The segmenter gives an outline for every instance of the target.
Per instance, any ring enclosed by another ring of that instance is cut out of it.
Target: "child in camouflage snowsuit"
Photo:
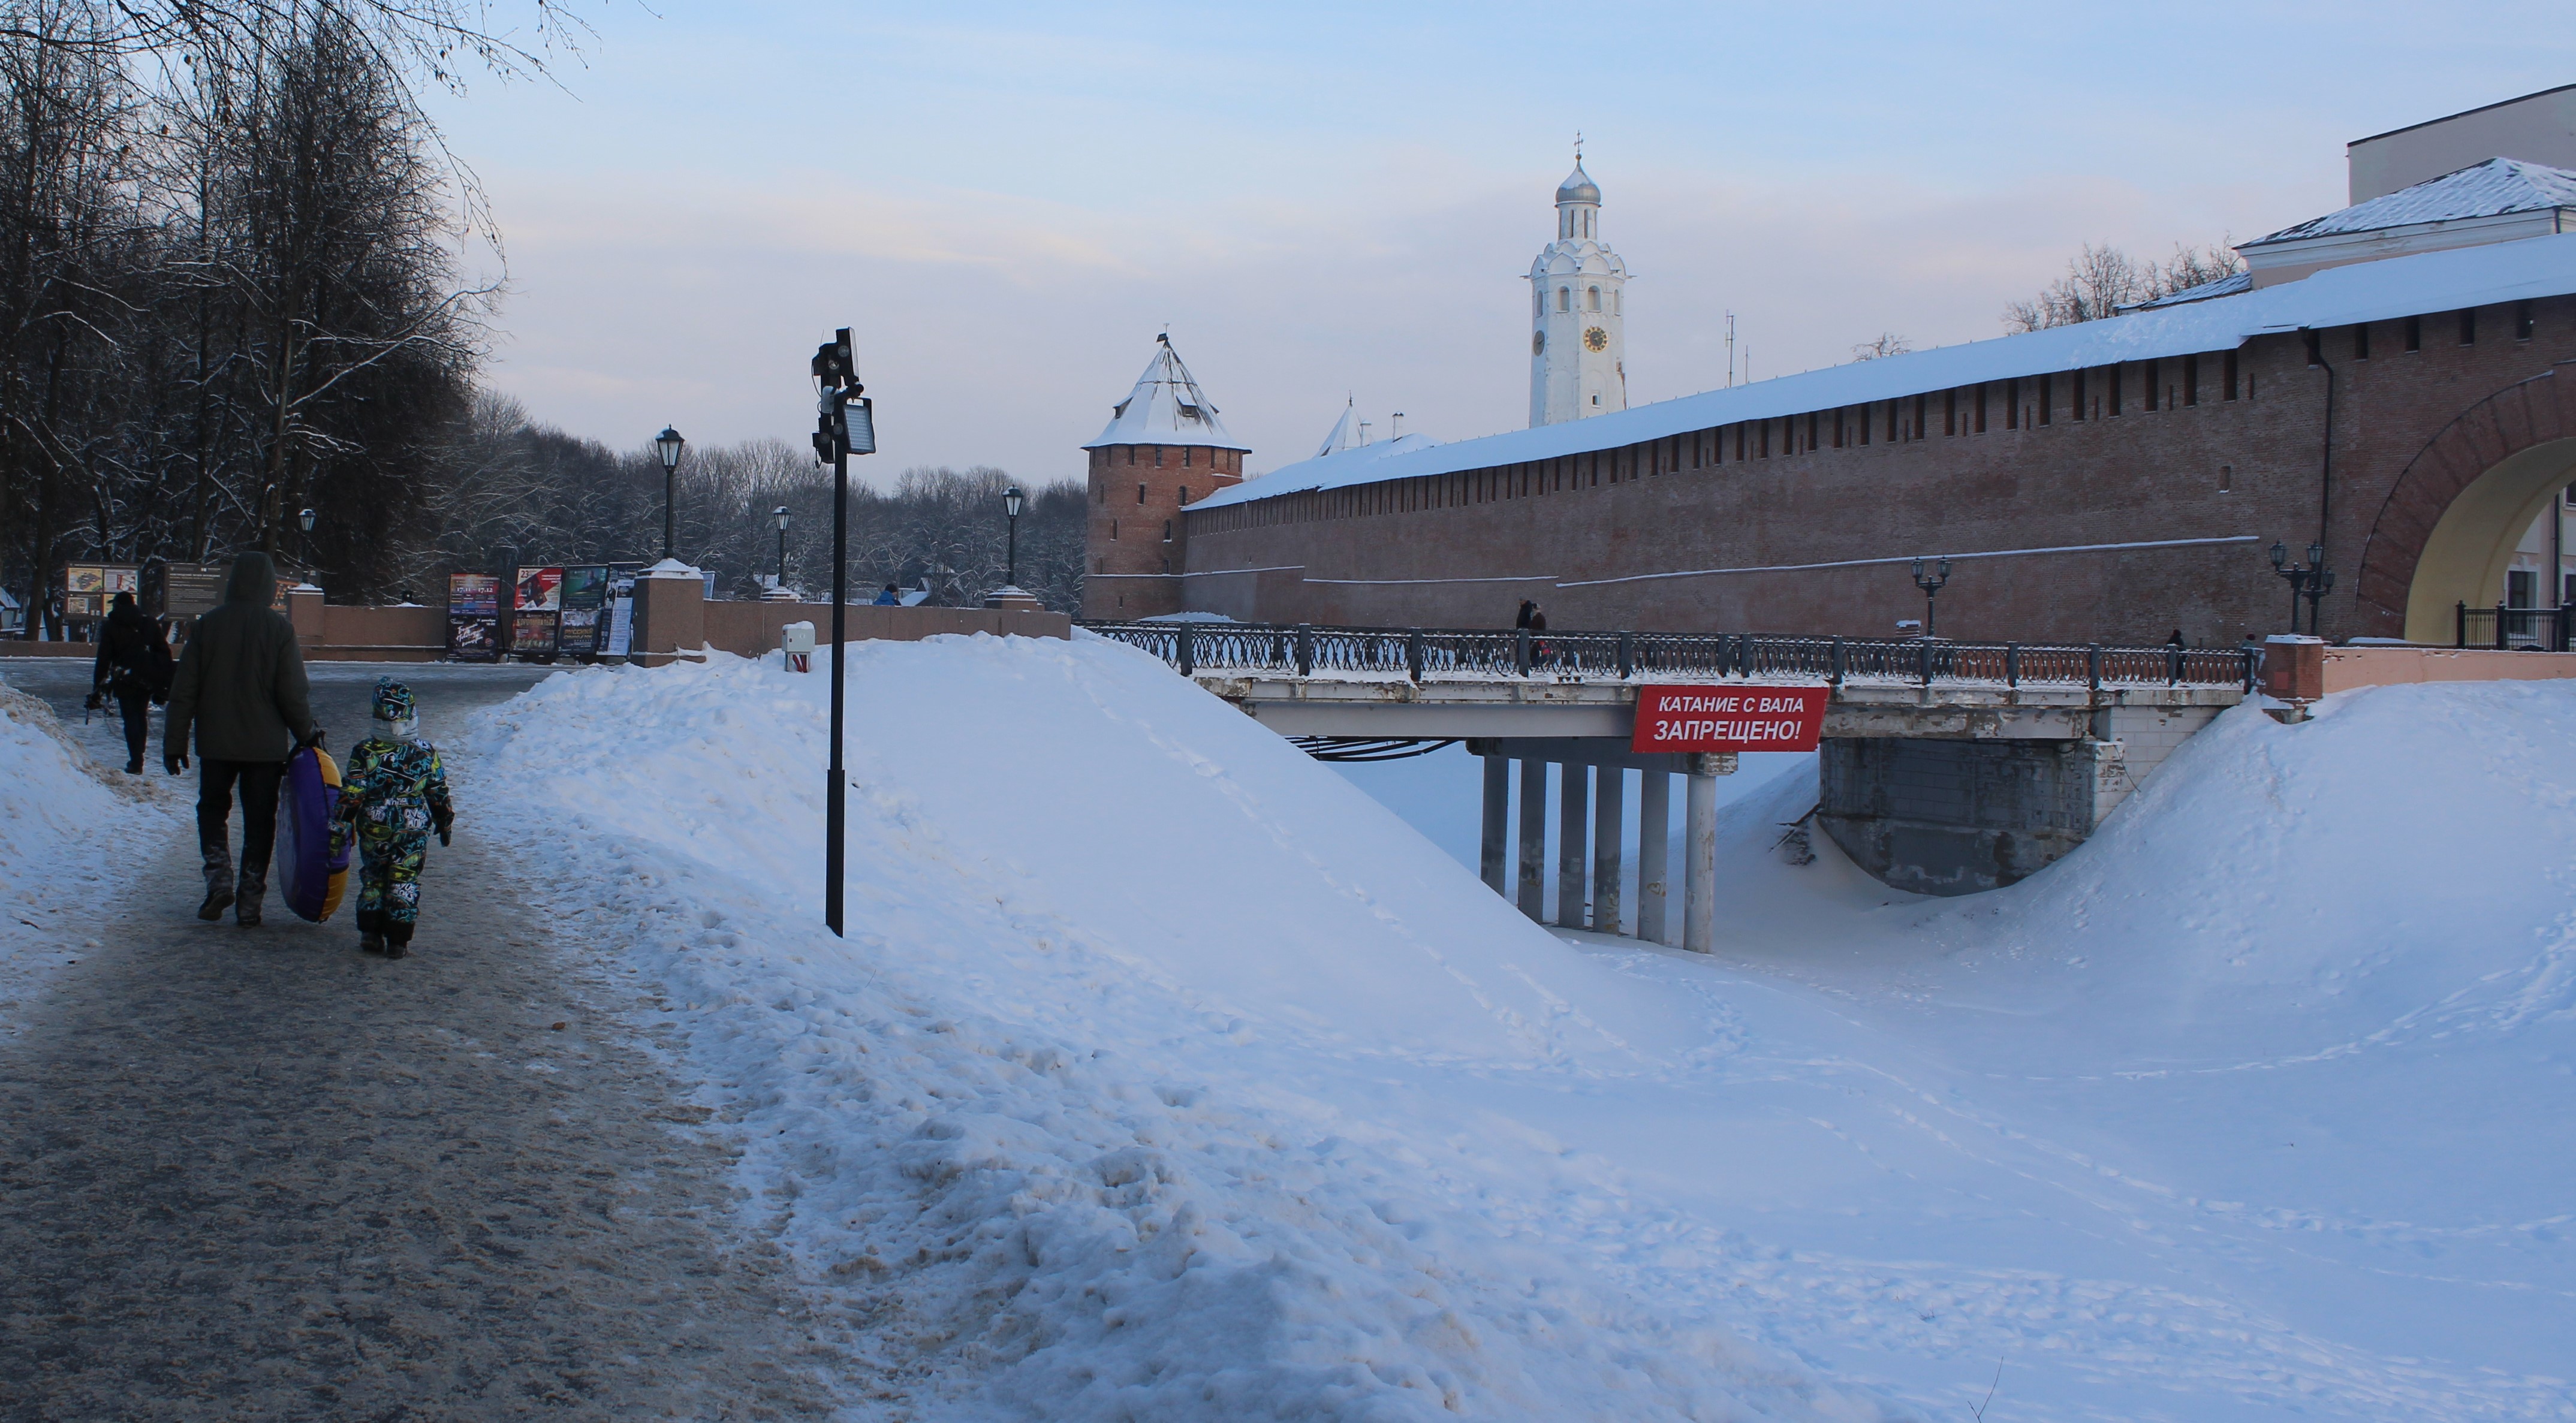
[[[435,832],[443,846],[451,843],[453,812],[442,764],[432,744],[417,738],[416,704],[410,689],[388,679],[378,680],[372,705],[375,733],[351,749],[334,814],[335,850],[345,847],[354,835],[361,858],[357,919],[363,950],[397,958],[405,955],[418,915],[418,880],[424,865],[428,836]]]

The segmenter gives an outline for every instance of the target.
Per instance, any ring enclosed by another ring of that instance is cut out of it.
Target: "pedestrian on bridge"
[[[163,762],[168,774],[179,775],[188,767],[191,732],[201,767],[197,817],[206,894],[197,917],[214,922],[229,905],[241,927],[259,926],[285,761],[296,747],[321,745],[324,732],[312,720],[306,671],[291,622],[271,606],[276,597],[274,567],[267,553],[253,551],[235,558],[221,605],[199,618],[176,667],[166,716]],[[229,824],[235,785],[241,792],[244,834],[237,881],[229,847]]]

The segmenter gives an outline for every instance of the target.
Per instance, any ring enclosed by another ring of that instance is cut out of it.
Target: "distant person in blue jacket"
[[[897,587],[894,583],[888,583],[872,602],[874,606],[900,606],[900,599]]]

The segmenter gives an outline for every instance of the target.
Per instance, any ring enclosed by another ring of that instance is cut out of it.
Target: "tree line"
[[[199,561],[257,547],[354,602],[437,596],[440,571],[480,566],[505,543],[546,561],[651,559],[659,550],[662,472],[644,451],[618,452],[530,422],[515,405],[477,389],[498,291],[460,275],[469,238],[498,239],[473,185],[417,102],[421,83],[460,87],[466,69],[507,76],[542,72],[547,55],[492,36],[487,0],[0,0],[0,580],[59,637],[52,598],[67,563]],[[726,591],[750,591],[777,560],[773,508],[792,510],[787,581],[814,589],[827,582],[828,477],[803,453],[771,440],[692,454],[681,476],[679,552],[716,570]],[[973,602],[1001,581],[1003,473],[907,470],[892,492],[859,491],[853,506],[853,575],[929,587],[939,602]],[[1078,604],[1081,498],[1067,486],[1029,490],[1020,580],[1056,608]],[[551,0],[524,0],[543,47],[579,32]]]
[[[405,562],[396,582],[428,602],[444,570],[486,567],[505,548],[529,565],[648,560],[659,555],[666,481],[660,460],[649,444],[623,452],[530,420],[517,402],[488,393],[475,399],[467,425],[430,491],[429,510],[440,533]],[[783,545],[785,587],[827,599],[831,576],[832,475],[806,448],[759,439],[713,448],[688,447],[672,478],[673,554],[717,574],[720,594],[755,597],[779,576]],[[862,602],[889,581],[941,605],[973,605],[1007,579],[1010,533],[1002,496],[1015,481],[1002,469],[905,468],[887,490],[852,479],[848,510],[849,586]],[[1052,609],[1079,607],[1086,508],[1081,484],[1070,479],[1026,486],[1017,537],[1017,582]],[[782,507],[790,520],[783,539],[775,519]]]

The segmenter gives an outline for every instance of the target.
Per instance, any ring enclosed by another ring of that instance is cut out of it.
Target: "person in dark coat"
[[[323,733],[310,716],[307,675],[292,626],[284,614],[273,609],[275,573],[268,555],[253,551],[236,557],[221,605],[199,618],[175,670],[164,733],[164,767],[174,777],[186,769],[191,731],[202,768],[197,817],[207,893],[198,917],[212,922],[231,905],[241,926],[258,926],[285,759],[299,746],[321,744]],[[244,835],[237,883],[229,851],[228,830],[235,784],[242,791]]]
[[[101,633],[93,674],[92,707],[102,705],[105,697],[114,696],[121,715],[128,752],[127,774],[141,774],[148,737],[148,707],[167,700],[173,673],[167,641],[158,622],[141,613],[131,592],[116,593]]]

